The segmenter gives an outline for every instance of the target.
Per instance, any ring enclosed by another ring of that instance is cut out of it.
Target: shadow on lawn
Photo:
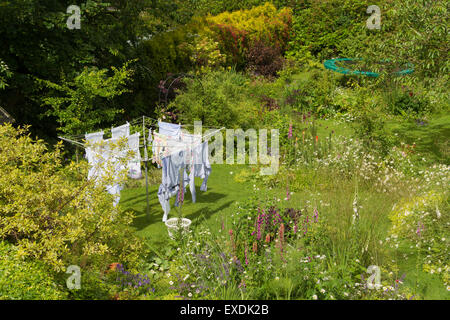
[[[197,224],[201,221],[200,220],[199,218],[204,219],[208,219],[213,215],[229,207],[233,202],[234,201],[229,201],[217,208],[203,207],[196,211],[186,215],[184,216],[194,222],[193,223],[193,224]]]
[[[162,222],[163,212],[156,194],[155,192],[149,193],[149,217],[146,213],[146,194],[144,193],[127,199],[122,203],[126,208],[124,211],[133,213],[135,217],[132,226],[139,231],[153,224]],[[212,215],[230,206],[234,201],[229,201],[216,208],[211,204],[218,203],[228,195],[211,191],[204,192],[197,190],[196,195],[196,203],[192,203],[192,199],[189,191],[186,191],[183,211],[185,217],[191,220],[194,220],[202,215],[204,218],[208,218]],[[169,213],[169,217],[175,217],[178,213],[178,208],[173,206],[174,200],[171,198],[171,210]],[[194,206],[199,206],[198,210],[193,212]]]

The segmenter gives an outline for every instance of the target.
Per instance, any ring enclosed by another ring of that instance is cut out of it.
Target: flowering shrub
[[[126,270],[122,264],[116,264],[113,268],[114,273],[112,275],[113,280],[119,288],[121,294],[116,294],[117,298],[127,299],[131,299],[136,298],[140,296],[144,296],[151,295],[155,292],[155,288],[153,286],[151,282],[151,278],[147,275],[139,273],[134,273]]]
[[[278,10],[270,3],[247,10],[241,10],[233,12],[225,12],[215,16],[211,16],[207,17],[210,33],[220,42],[222,51],[228,54],[232,57],[234,63],[240,67],[245,64],[245,56],[251,46],[260,41],[266,45],[276,47],[283,53],[286,49],[292,17],[292,13],[290,8],[285,8]]]

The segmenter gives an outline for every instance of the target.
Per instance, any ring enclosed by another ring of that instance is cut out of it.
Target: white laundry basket
[[[180,226],[183,230],[183,232],[188,232],[190,224],[191,224],[191,220],[186,218],[181,218],[181,223],[179,222],[179,218],[169,218],[165,223],[167,227],[170,238],[174,239],[174,236],[178,230]]]

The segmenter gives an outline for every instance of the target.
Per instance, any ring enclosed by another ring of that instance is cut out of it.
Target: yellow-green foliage
[[[214,68],[220,68],[222,69],[226,62],[226,55],[220,52],[219,43],[207,36],[202,36],[195,39],[192,44],[188,44],[188,47],[191,52],[190,60],[196,70],[196,74],[201,74],[209,72]]]
[[[409,239],[421,253],[423,271],[441,276],[446,287],[450,284],[450,267],[448,263],[450,255],[449,245],[450,223],[450,218],[448,202],[448,194],[445,192],[437,192],[433,191],[421,196],[413,198],[401,204],[398,208],[394,208],[390,216],[393,223],[391,230],[392,238],[405,239]]]
[[[423,222],[426,216],[432,215],[434,220],[438,218],[436,210],[439,210],[438,206],[443,200],[443,195],[439,193],[429,192],[427,194],[410,199],[395,207],[389,216],[392,222],[391,233],[398,236],[405,236],[410,237],[415,235],[419,222]],[[439,219],[443,218],[440,212],[441,217]]]
[[[64,271],[69,264],[76,264],[87,268],[94,266],[101,268],[114,261],[133,263],[138,259],[141,244],[127,227],[132,221],[132,215],[113,207],[112,198],[105,190],[105,185],[110,184],[112,178],[108,177],[96,184],[91,180],[87,180],[87,163],[63,165],[61,154],[61,143],[50,152],[42,140],[33,141],[25,128],[14,129],[11,125],[0,126],[0,238],[17,246],[17,257],[22,258],[28,257],[43,261],[57,271]]]
[[[62,288],[57,285],[51,274],[43,264],[42,262],[25,260],[21,259],[16,256],[17,248],[10,244],[0,241],[0,299],[11,300],[32,300],[37,299],[44,300],[65,299],[66,295]]]
[[[248,36],[252,41],[259,40],[273,40],[277,41],[286,40],[288,36],[292,15],[292,10],[289,8],[283,8],[279,10],[272,4],[268,2],[261,6],[258,6],[248,10],[241,10],[233,12],[225,12],[213,17],[214,16],[208,16],[207,21],[217,25],[228,25],[238,30],[246,31]]]
[[[221,47],[221,51],[233,58],[233,62],[240,66],[244,63],[246,53],[257,41],[261,41],[267,45],[277,47],[283,52],[285,51],[289,37],[292,19],[292,11],[289,7],[278,10],[270,3],[265,4],[248,10],[241,10],[233,12],[225,12],[215,16],[208,16],[206,19],[205,33],[209,35],[220,43]]]

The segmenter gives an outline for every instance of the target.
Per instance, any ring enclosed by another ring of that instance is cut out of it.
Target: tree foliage
[[[87,180],[87,168],[85,162],[65,164],[61,156],[61,144],[56,145],[54,151],[50,151],[42,140],[33,141],[25,128],[14,129],[11,125],[0,126],[0,238],[18,247],[16,255],[20,258],[32,258],[42,261],[57,271],[64,270],[69,264],[76,264],[82,267],[98,270],[105,270],[106,265],[115,261],[126,263],[132,263],[137,261],[141,244],[129,227],[133,218],[131,214],[114,207],[111,196],[105,192],[105,186],[111,184],[113,177],[122,174],[108,169],[104,178],[96,183],[92,180]]]
[[[70,1],[46,0],[42,1],[30,0],[19,0],[15,1],[1,1],[0,6],[0,38],[3,44],[0,48],[0,58],[8,65],[12,75],[8,82],[9,86],[0,93],[0,103],[19,123],[32,125],[33,132],[45,137],[55,135],[57,126],[53,117],[39,117],[42,113],[42,99],[48,96],[48,91],[43,89],[35,80],[36,78],[58,83],[62,73],[69,83],[74,80],[85,67],[109,68],[113,66],[120,67],[124,62],[134,58],[134,47],[142,35],[147,34],[143,21],[139,18],[140,12],[150,5],[148,0],[127,1],[119,0],[104,1],[98,0],[91,0],[81,3],[81,29],[68,30],[66,22],[70,14],[66,13],[67,8],[74,3]]]
[[[95,68],[86,68],[70,82],[63,78],[61,84],[54,83],[50,81],[37,79],[44,86],[59,92],[63,96],[56,96],[52,95],[44,97],[43,104],[52,107],[44,114],[55,116],[58,120],[61,127],[58,129],[67,134],[82,134],[94,130],[98,124],[112,122],[117,114],[125,112],[124,110],[113,104],[111,100],[115,97],[130,90],[123,88],[132,75],[132,70],[128,69],[128,62],[123,67],[119,69],[112,67],[113,76],[108,77],[107,73],[108,69],[98,70]]]
[[[364,56],[371,56],[377,59],[382,59],[401,64],[408,62],[414,64],[415,75],[421,79],[437,77],[448,74],[450,70],[450,65],[448,53],[449,49],[448,16],[449,2],[441,0],[425,0],[419,1],[407,0],[400,3],[395,1],[386,2],[382,8],[382,21],[380,33],[372,33],[365,40],[361,48],[367,49],[362,51]]]

